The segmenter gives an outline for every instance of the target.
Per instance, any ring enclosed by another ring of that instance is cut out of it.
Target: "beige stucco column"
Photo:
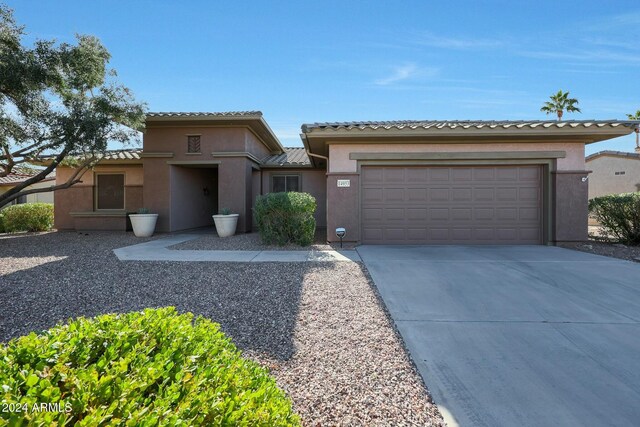
[[[239,217],[236,232],[241,233],[251,231],[252,219],[252,170],[251,161],[245,157],[225,157],[218,166],[218,209],[228,208],[234,213],[238,213]]]

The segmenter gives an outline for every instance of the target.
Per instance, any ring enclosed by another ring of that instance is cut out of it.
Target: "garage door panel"
[[[405,209],[401,208],[389,208],[384,210],[384,219],[388,221],[395,222],[404,222],[405,218]]]
[[[472,193],[472,188],[468,187],[464,188],[452,188],[451,193],[451,199],[454,201],[471,201],[473,192]]]
[[[405,168],[385,168],[383,173],[385,183],[405,183]]]
[[[451,179],[453,182],[460,181],[467,182],[471,181],[473,176],[473,172],[472,168],[465,168],[462,167],[458,168],[452,168],[451,171]]]
[[[376,183],[383,183],[383,172],[384,172],[382,168],[362,168],[362,177],[363,181],[371,184]]]
[[[385,202],[404,202],[404,198],[405,192],[404,188],[386,188],[383,193],[385,193],[383,197]]]
[[[362,209],[363,216],[363,221],[368,222],[375,221],[379,221],[383,219],[383,208],[366,208]]]
[[[431,202],[436,202],[449,201],[450,189],[448,188],[433,188],[428,190],[428,200]]]
[[[495,172],[494,168],[475,168],[473,172],[473,179],[475,182],[482,181],[494,181],[495,177]]]
[[[481,201],[490,202],[494,201],[495,197],[495,188],[475,188],[474,191],[474,201]]]
[[[378,202],[378,203],[383,201],[383,188],[364,188],[363,186],[362,193],[362,197],[363,203],[374,203]]]
[[[542,228],[542,168],[538,166],[518,166],[412,167],[362,167],[362,234],[364,243],[418,244],[541,244]]]
[[[516,181],[518,178],[518,168],[514,167],[505,167],[496,169],[496,180],[501,181]]]
[[[496,200],[501,201],[518,201],[518,188],[514,187],[506,188],[502,187],[496,189]]]

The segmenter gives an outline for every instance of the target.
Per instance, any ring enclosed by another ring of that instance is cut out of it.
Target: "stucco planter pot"
[[[149,237],[153,235],[155,228],[158,216],[158,214],[129,214],[133,230],[136,237]]]
[[[234,235],[236,230],[239,214],[230,214],[226,215],[218,214],[216,215],[212,215],[215,225],[217,233],[220,237],[228,237]]]

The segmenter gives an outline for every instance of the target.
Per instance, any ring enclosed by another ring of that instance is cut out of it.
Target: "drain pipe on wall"
[[[329,159],[327,156],[323,156],[318,154],[311,153],[307,147],[309,146],[308,141],[306,137],[306,134],[303,133],[300,135],[303,140],[303,146],[304,144],[306,154],[311,157],[320,158],[325,160],[326,162],[326,169],[328,173],[329,171]]]

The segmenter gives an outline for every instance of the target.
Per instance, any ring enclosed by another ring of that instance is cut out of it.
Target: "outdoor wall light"
[[[589,178],[590,177],[586,176],[581,178],[582,182],[586,182]]]
[[[346,229],[342,227],[338,227],[337,229],[336,227],[336,235],[340,240],[340,246],[342,249],[343,245],[343,238],[345,237],[346,233]]]

